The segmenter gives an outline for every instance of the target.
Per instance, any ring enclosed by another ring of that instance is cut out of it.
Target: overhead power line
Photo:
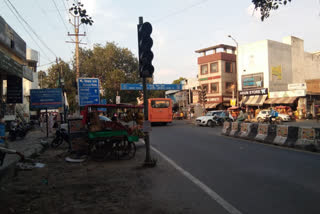
[[[26,32],[30,37],[39,49],[41,51],[42,51],[43,54],[48,61],[52,61],[51,60],[45,53],[41,47],[38,43],[30,33],[28,30],[21,21],[19,17],[17,15],[9,5],[6,1],[4,1],[7,6],[9,9],[13,14],[24,29]]]
[[[67,31],[68,32],[69,31],[67,26],[61,14],[59,9],[58,8],[56,3],[55,0],[52,0],[53,3],[58,13],[61,20]]]
[[[11,2],[10,0],[7,0],[8,2],[12,7],[19,17],[27,26],[38,39],[46,49],[50,51],[50,53],[51,53],[56,57],[57,57],[56,55],[47,45],[41,38],[33,29],[29,23],[24,19],[15,7]]]
[[[182,10],[178,10],[174,12],[163,17],[153,21],[154,22],[159,22],[164,20],[172,16],[174,16],[182,13],[194,7],[199,6],[199,5],[204,3],[210,0],[203,0],[198,2],[194,4],[193,4],[181,9]]]

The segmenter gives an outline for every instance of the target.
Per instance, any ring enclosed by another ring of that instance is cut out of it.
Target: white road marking
[[[231,214],[243,214],[220,196],[214,191],[198,179],[188,172],[179,166],[172,160],[168,157],[158,150],[151,146],[151,149],[158,154],[169,163],[177,170],[183,174],[186,177],[200,188],[206,193],[214,200],[219,204],[226,210]]]

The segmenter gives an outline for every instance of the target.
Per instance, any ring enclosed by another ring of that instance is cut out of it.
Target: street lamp
[[[236,44],[236,52],[237,50],[236,57],[236,100],[237,98],[236,103],[237,108],[239,105],[239,99],[238,86],[237,88],[238,82],[238,76],[237,71],[238,73],[238,66],[239,68],[238,63],[238,52],[239,54],[238,47],[238,42],[230,35],[227,36],[232,39]]]

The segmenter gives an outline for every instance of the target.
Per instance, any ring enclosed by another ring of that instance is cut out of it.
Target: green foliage
[[[252,0],[253,5],[254,3],[255,9],[256,10],[258,10],[259,8],[261,15],[261,21],[263,21],[270,16],[270,12],[273,10],[277,10],[279,7],[279,5],[285,5],[289,2],[291,2],[291,0]]]
[[[115,103],[115,97],[117,93],[121,96],[121,103],[136,103],[136,98],[140,96],[138,91],[120,91],[120,83],[140,83],[141,81],[138,75],[138,60],[130,50],[126,48],[122,48],[118,46],[114,43],[107,42],[104,46],[100,45],[95,45],[93,49],[80,49],[79,53],[80,69],[80,77],[92,77],[99,78],[104,94],[104,98],[110,102]],[[148,80],[149,82],[153,80]],[[75,66],[75,60],[74,63]]]
[[[180,78],[173,81],[172,84],[180,84],[181,80],[182,81],[187,79],[183,77],[180,77]]]
[[[83,8],[84,5],[79,2],[75,3],[73,3],[73,6],[68,10],[73,13],[74,16],[79,16],[80,18],[80,20],[82,24],[86,24],[87,26],[87,24],[92,25],[94,21],[91,19],[93,18],[87,15],[87,11],[84,9]]]
[[[40,88],[47,88],[48,86],[47,82],[46,81],[47,76],[46,72],[42,71],[41,69],[38,73],[38,77],[39,83]]]

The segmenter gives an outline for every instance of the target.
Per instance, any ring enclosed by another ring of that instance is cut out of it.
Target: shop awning
[[[241,101],[241,102],[243,105],[254,106],[262,106],[267,97],[267,95],[256,95],[254,96],[244,96]]]
[[[210,104],[205,104],[205,108],[208,109],[212,108],[216,108],[220,103],[208,103]]]
[[[295,100],[299,97],[285,97],[281,98],[270,98],[263,103],[267,104],[291,104],[295,102]]]

